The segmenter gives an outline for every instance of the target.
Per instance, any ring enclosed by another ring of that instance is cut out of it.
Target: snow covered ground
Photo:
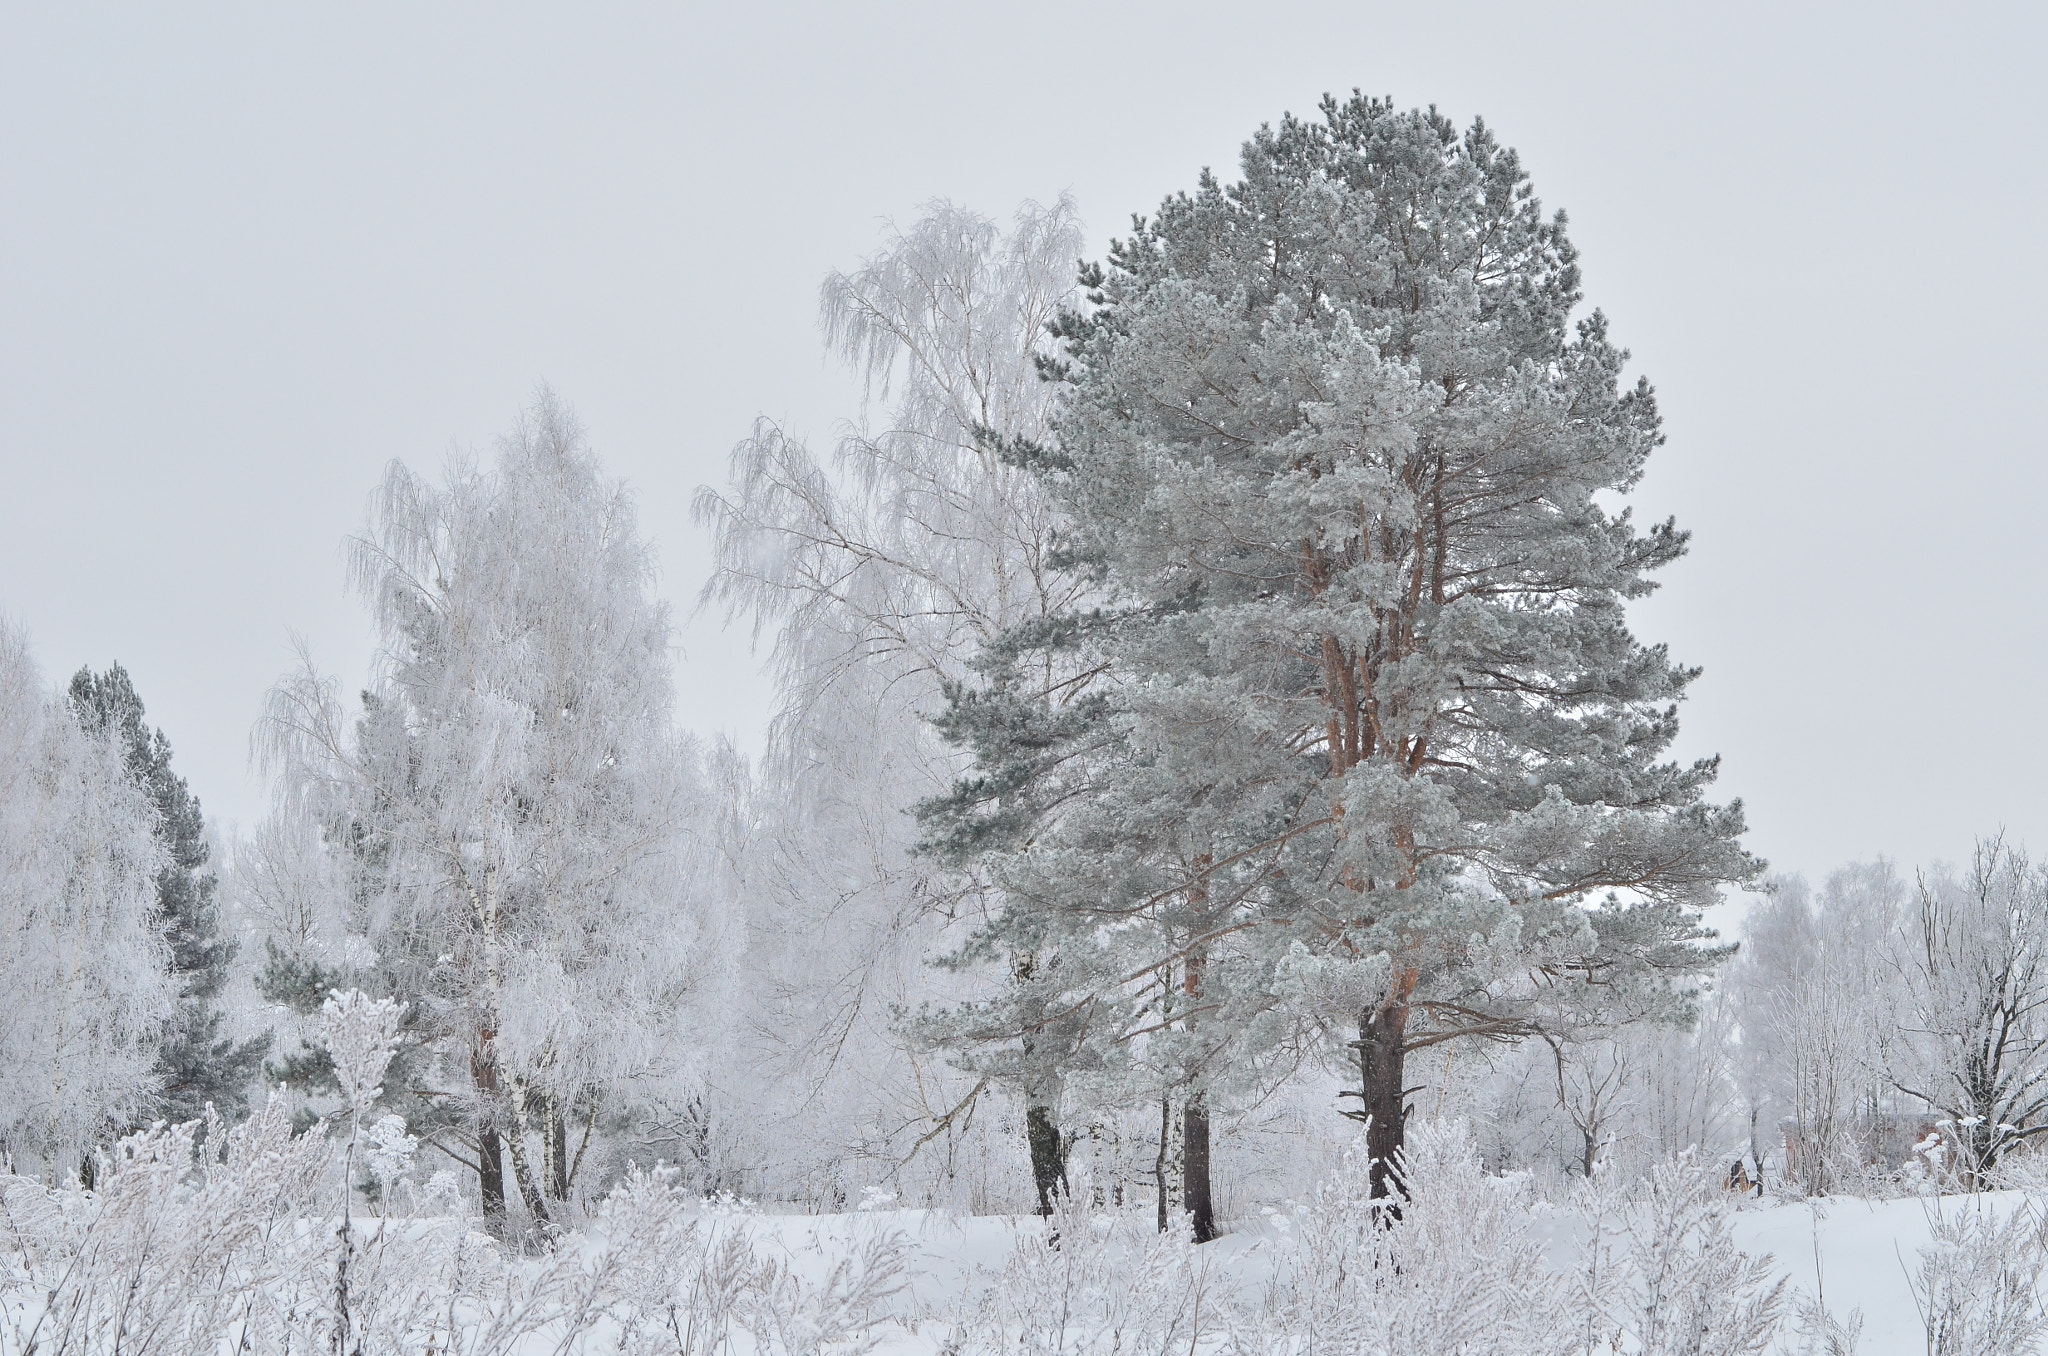
[[[1229,1223],[1221,1240],[1198,1248],[1183,1231],[1160,1234],[1145,1210],[1092,1210],[1084,1179],[1051,1220],[881,1208],[831,1215],[778,1215],[687,1194],[668,1170],[631,1171],[561,1246],[525,1254],[490,1243],[464,1218],[356,1219],[346,1235],[316,1208],[331,1146],[319,1135],[293,1136],[280,1103],[225,1133],[226,1157],[195,1169],[189,1127],[131,1136],[91,1191],[0,1177],[0,1353],[149,1356],[326,1349],[517,1356],[540,1352],[680,1356],[852,1356],[861,1352],[1138,1356],[1142,1353],[1392,1356],[1602,1356],[1641,1352],[2014,1356],[2041,1349],[2048,1196],[2037,1190],[1919,1199],[1773,1204],[1731,1200],[1715,1175],[1685,1162],[1658,1165],[1642,1180],[1601,1179],[1560,1204],[1543,1201],[1528,1176],[1484,1174],[1461,1127],[1415,1127],[1405,1162],[1413,1196],[1394,1227],[1383,1224],[1354,1158],[1339,1164],[1309,1197]],[[1842,1325],[1860,1315],[1860,1344],[1808,1345],[1813,1297]],[[1941,1315],[1950,1337],[1930,1345],[1923,1310]],[[1773,1291],[1784,1282],[1783,1323],[1772,1333]]]
[[[1934,1245],[1934,1222],[1980,1209],[2001,1220],[2026,1203],[2017,1191],[1981,1195],[1875,1201],[1849,1197],[1804,1203],[1745,1203],[1733,1216],[1733,1234],[1745,1253],[1770,1256],[1772,1274],[1788,1282],[1787,1320],[1773,1351],[1791,1353],[1803,1350],[1792,1318],[1802,1297],[1819,1297],[1839,1323],[1860,1312],[1863,1324],[1856,1356],[1921,1356],[1928,1350],[1917,1289],[1922,1253]],[[846,1255],[855,1239],[879,1231],[899,1231],[910,1243],[909,1288],[898,1308],[904,1321],[890,1325],[873,1349],[878,1352],[930,1353],[945,1349],[953,1332],[941,1316],[968,1307],[975,1291],[993,1284],[1020,1241],[1039,1242],[1045,1226],[1034,1218],[970,1216],[911,1209],[828,1216],[754,1216],[746,1224],[759,1249],[782,1256],[799,1272],[821,1280],[835,1258]],[[1285,1226],[1272,1217],[1237,1224],[1203,1251],[1222,1292],[1255,1304],[1273,1276],[1276,1258],[1287,1244]],[[1588,1231],[1574,1218],[1558,1214],[1535,1226],[1554,1268],[1578,1267]]]

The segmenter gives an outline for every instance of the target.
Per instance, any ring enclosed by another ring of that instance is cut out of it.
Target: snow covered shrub
[[[600,1314],[576,1259],[525,1269],[507,1267],[487,1242],[456,1223],[372,1222],[346,1237],[320,1205],[343,1181],[334,1144],[316,1132],[294,1136],[284,1098],[277,1099],[232,1131],[211,1120],[204,1154],[193,1153],[198,1122],[139,1131],[98,1156],[95,1187],[50,1189],[21,1177],[0,1179],[0,1265],[0,1347],[50,1356],[207,1353],[227,1346],[255,1353],[340,1349],[372,1355],[423,1350],[479,1356],[508,1351],[529,1332],[585,1332]]]
[[[835,1261],[820,1284],[807,1283],[791,1263],[770,1257],[760,1265],[758,1298],[751,1307],[750,1326],[757,1352],[801,1356],[817,1356],[829,1346],[837,1356],[856,1356],[874,1349],[890,1316],[890,1302],[906,1289],[908,1245],[900,1233],[870,1229],[859,1230],[848,1253]]]
[[[1265,1346],[1294,1354],[1354,1353],[1358,1356],[1539,1356],[1582,1352],[1585,1327],[1569,1280],[1546,1265],[1543,1243],[1532,1233],[1531,1195],[1526,1177],[1491,1177],[1483,1171],[1464,1123],[1447,1126],[1417,1124],[1410,1129],[1399,1173],[1409,1195],[1395,1219],[1369,1197],[1369,1179],[1360,1149],[1348,1154],[1342,1170],[1325,1182],[1294,1220],[1273,1287],[1266,1322]]]
[[[1922,1320],[1928,1356],[2018,1356],[2035,1352],[2048,1327],[2037,1287],[2048,1264],[2048,1218],[2033,1201],[2000,1219],[1994,1207],[1980,1198],[1945,1209],[1938,1200],[1929,1207],[1930,1245],[1920,1252],[1918,1265],[1910,1281]]]
[[[597,1228],[618,1260],[615,1281],[621,1352],[671,1352],[683,1356],[712,1352],[727,1344],[742,1320],[741,1309],[746,1295],[756,1284],[758,1265],[742,1230],[688,1217],[686,1196],[678,1187],[678,1170],[662,1165],[649,1172],[634,1165],[601,1204],[596,1214]]]
[[[1800,1356],[1855,1356],[1863,1328],[1863,1318],[1860,1311],[1852,1311],[1846,1323],[1836,1319],[1821,1300],[1804,1296],[1796,1307],[1797,1333],[1801,1339]]]
[[[322,1005],[323,1034],[346,1105],[348,1130],[343,1157],[342,1190],[334,1274],[332,1338],[336,1351],[347,1351],[354,1345],[349,1272],[357,1251],[352,1219],[355,1159],[365,1119],[382,1091],[381,1081],[397,1051],[403,1006],[392,999],[372,1000],[359,990],[334,991]]]
[[[1749,1256],[1735,1245],[1730,1224],[1731,1202],[1711,1174],[1686,1157],[1654,1166],[1646,1178],[1617,1200],[1609,1196],[1591,1220],[1594,1234],[1588,1244],[1588,1276],[1603,1277],[1586,1288],[1630,1340],[1624,1348],[1645,1356],[1746,1356],[1766,1350],[1782,1323],[1785,1281],[1771,1282],[1771,1258]],[[1610,1256],[1606,1208],[1616,1213],[1625,1247],[1619,1257]]]
[[[322,1035],[334,1065],[335,1076],[352,1117],[359,1122],[382,1092],[381,1081],[398,1048],[404,1006],[393,999],[371,999],[359,990],[335,991],[322,1005]]]
[[[1005,1351],[1032,1356],[1082,1356],[1090,1352],[1127,1356],[1192,1350],[1224,1333],[1232,1317],[1224,1290],[1211,1265],[1211,1252],[1196,1245],[1184,1215],[1171,1230],[1159,1232],[1150,1215],[1093,1208],[1093,1182],[1077,1177],[1070,1193],[1054,1196],[1052,1214],[1042,1222],[1019,1223],[1010,1256],[959,1320],[949,1350],[965,1353]]]
[[[535,1265],[507,1264],[493,1244],[458,1220],[353,1222],[348,1216],[351,1155],[395,1042],[397,1005],[338,993],[327,1007],[328,1037],[348,1103],[345,1145],[316,1130],[296,1135],[282,1096],[231,1130],[217,1118],[142,1131],[97,1154],[92,1187],[49,1187],[15,1175],[0,1176],[0,1346],[43,1356],[178,1356],[230,1348],[255,1353],[335,1350],[362,1356],[429,1350],[449,1356],[500,1356],[534,1333],[568,1344],[603,1319],[622,1257],[647,1241],[633,1229],[589,1257],[567,1248]]]
[[[407,1132],[404,1118],[387,1113],[362,1130],[363,1166],[367,1192],[374,1190],[373,1201],[382,1206],[415,1194],[401,1189],[410,1185],[407,1179],[416,1157],[419,1141]]]
[[[890,1314],[890,1302],[904,1290],[908,1242],[897,1230],[857,1229],[852,1249],[836,1259],[820,1283],[808,1282],[790,1261],[759,1255],[752,1241],[753,1212],[728,1198],[696,1213],[675,1168],[661,1165],[650,1171],[633,1165],[596,1211],[596,1231],[605,1267],[609,1314],[620,1330],[616,1349],[627,1356],[701,1356],[731,1349],[735,1334],[745,1333],[760,1356],[815,1356],[829,1344],[837,1354],[871,1350]]]
[[[229,1332],[247,1336],[255,1350],[296,1322],[293,1297],[317,1290],[320,1278],[297,1222],[329,1169],[329,1145],[314,1135],[294,1139],[282,1100],[277,1099],[231,1132],[209,1126],[207,1162],[194,1164],[195,1124],[144,1130],[97,1154],[94,1189],[56,1188],[16,1176],[0,1177],[0,1240],[5,1290],[0,1305],[10,1349],[65,1356],[117,1351],[142,1356],[208,1351]]]

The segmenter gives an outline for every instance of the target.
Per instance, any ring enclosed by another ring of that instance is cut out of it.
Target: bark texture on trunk
[[[1197,1090],[1189,1095],[1183,1110],[1183,1145],[1184,1203],[1191,1220],[1194,1242],[1203,1243],[1216,1239],[1210,1169],[1211,1157],[1210,1120],[1204,1094]]]
[[[1057,1122],[1056,1107],[1034,1100],[1026,1108],[1026,1132],[1037,1199],[1037,1214],[1048,1216],[1052,1213],[1054,1199],[1066,1193],[1066,1146]]]
[[[1197,1081],[1187,1091],[1183,1107],[1182,1144],[1183,1206],[1190,1216],[1194,1240],[1200,1244],[1216,1238],[1211,1178],[1211,1130],[1205,1090]],[[1208,956],[1206,944],[1192,946],[1183,966],[1184,1026],[1191,1033],[1197,1025],[1196,1013],[1202,1006]],[[1215,926],[1209,912],[1210,893],[1207,875],[1213,864],[1213,854],[1203,853],[1194,858],[1195,876],[1188,893],[1191,927],[1203,932]]]
[[[533,1224],[537,1226],[549,1226],[552,1221],[538,1182],[530,1167],[525,1150],[523,1129],[516,1129],[506,1140],[513,1168],[514,1177],[522,1202]]]
[[[495,1062],[491,1050],[493,1032],[484,1031],[471,1056],[471,1073],[476,1105],[479,1184],[480,1202],[486,1230],[494,1237],[504,1238],[507,1221],[503,1147],[496,1122],[499,1087]]]
[[[560,1099],[551,1095],[545,1099],[544,1140],[545,1192],[550,1199],[564,1201],[568,1200],[570,1177],[570,1164],[567,1149],[566,1123]]]
[[[1405,1198],[1406,1192],[1399,1175],[1400,1156],[1405,1142],[1405,1036],[1414,977],[1398,978],[1394,989],[1385,1000],[1361,1012],[1358,1051],[1361,1108],[1345,1113],[1366,1123],[1371,1199]]]
[[[1061,1073],[1042,1042],[1045,1016],[1043,1001],[1027,993],[1022,1006],[1023,1097],[1026,1105],[1025,1130],[1039,1215],[1051,1215],[1054,1199],[1067,1191],[1066,1168],[1067,1147],[1059,1122],[1063,1088]],[[1036,956],[1024,955],[1014,959],[1014,977],[1020,983],[1028,983],[1034,976],[1038,962]]]
[[[484,1126],[478,1130],[478,1147],[479,1185],[482,1210],[486,1231],[495,1237],[504,1237],[507,1213],[502,1148],[499,1134],[494,1127]]]
[[[1162,1095],[1160,1102],[1160,1122],[1158,1150],[1154,1166],[1157,1207],[1157,1229],[1163,1234],[1169,1227],[1169,1201],[1167,1167],[1172,1132],[1171,1101],[1170,1096]]]

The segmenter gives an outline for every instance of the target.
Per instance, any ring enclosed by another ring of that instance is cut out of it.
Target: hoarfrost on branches
[[[126,768],[125,753],[111,734],[83,730],[65,698],[45,686],[29,655],[25,637],[0,618],[0,927],[7,939],[0,956],[0,1146],[17,1166],[39,1162],[52,1177],[76,1171],[93,1142],[111,1125],[130,1123],[152,1104],[157,1050],[175,1003],[166,943],[156,926],[154,878],[162,861],[154,806]]]

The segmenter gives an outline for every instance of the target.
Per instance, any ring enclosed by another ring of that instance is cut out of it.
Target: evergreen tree
[[[1705,801],[1717,764],[1665,762],[1691,671],[1629,634],[1623,610],[1687,544],[1670,521],[1643,531],[1605,506],[1632,489],[1662,434],[1651,388],[1620,384],[1625,359],[1598,311],[1573,324],[1580,279],[1562,215],[1546,219],[1517,160],[1480,122],[1462,136],[1444,117],[1358,96],[1262,131],[1244,148],[1242,181],[1172,197],[1084,276],[1090,308],[1062,318],[1061,399],[1049,440],[1009,450],[1041,473],[1068,519],[1067,553],[1095,570],[1115,606],[990,648],[981,684],[956,690],[948,726],[977,756],[977,773],[924,811],[934,841],[955,852],[992,852],[1006,903],[987,939],[1061,937],[1060,1012],[1090,1012],[1096,1055],[1163,1047],[1149,1063],[1177,1068],[1193,1108],[1302,1022],[1348,1036],[1378,1195],[1391,1191],[1409,1095],[1407,1055],[1445,1040],[1528,1037],[1575,987],[1631,983],[1671,1021],[1689,1017],[1692,978],[1719,959],[1697,910],[1758,867],[1740,848],[1741,809]],[[1047,714],[1045,674],[1097,673],[1094,710]]]
[[[171,767],[172,749],[162,730],[145,724],[145,707],[125,669],[117,663],[101,674],[82,667],[70,682],[69,696],[74,713],[87,731],[112,738],[123,751],[129,774],[147,795],[156,812],[156,834],[165,855],[155,878],[155,922],[169,946],[169,971],[178,993],[178,1011],[158,1050],[156,1072],[162,1084],[152,1113],[175,1123],[201,1119],[209,1103],[231,1122],[246,1114],[248,1089],[271,1042],[268,1036],[237,1042],[221,1034],[225,1016],[219,1000],[238,944],[222,934],[216,901],[218,876],[208,868],[210,851],[199,801]]]

